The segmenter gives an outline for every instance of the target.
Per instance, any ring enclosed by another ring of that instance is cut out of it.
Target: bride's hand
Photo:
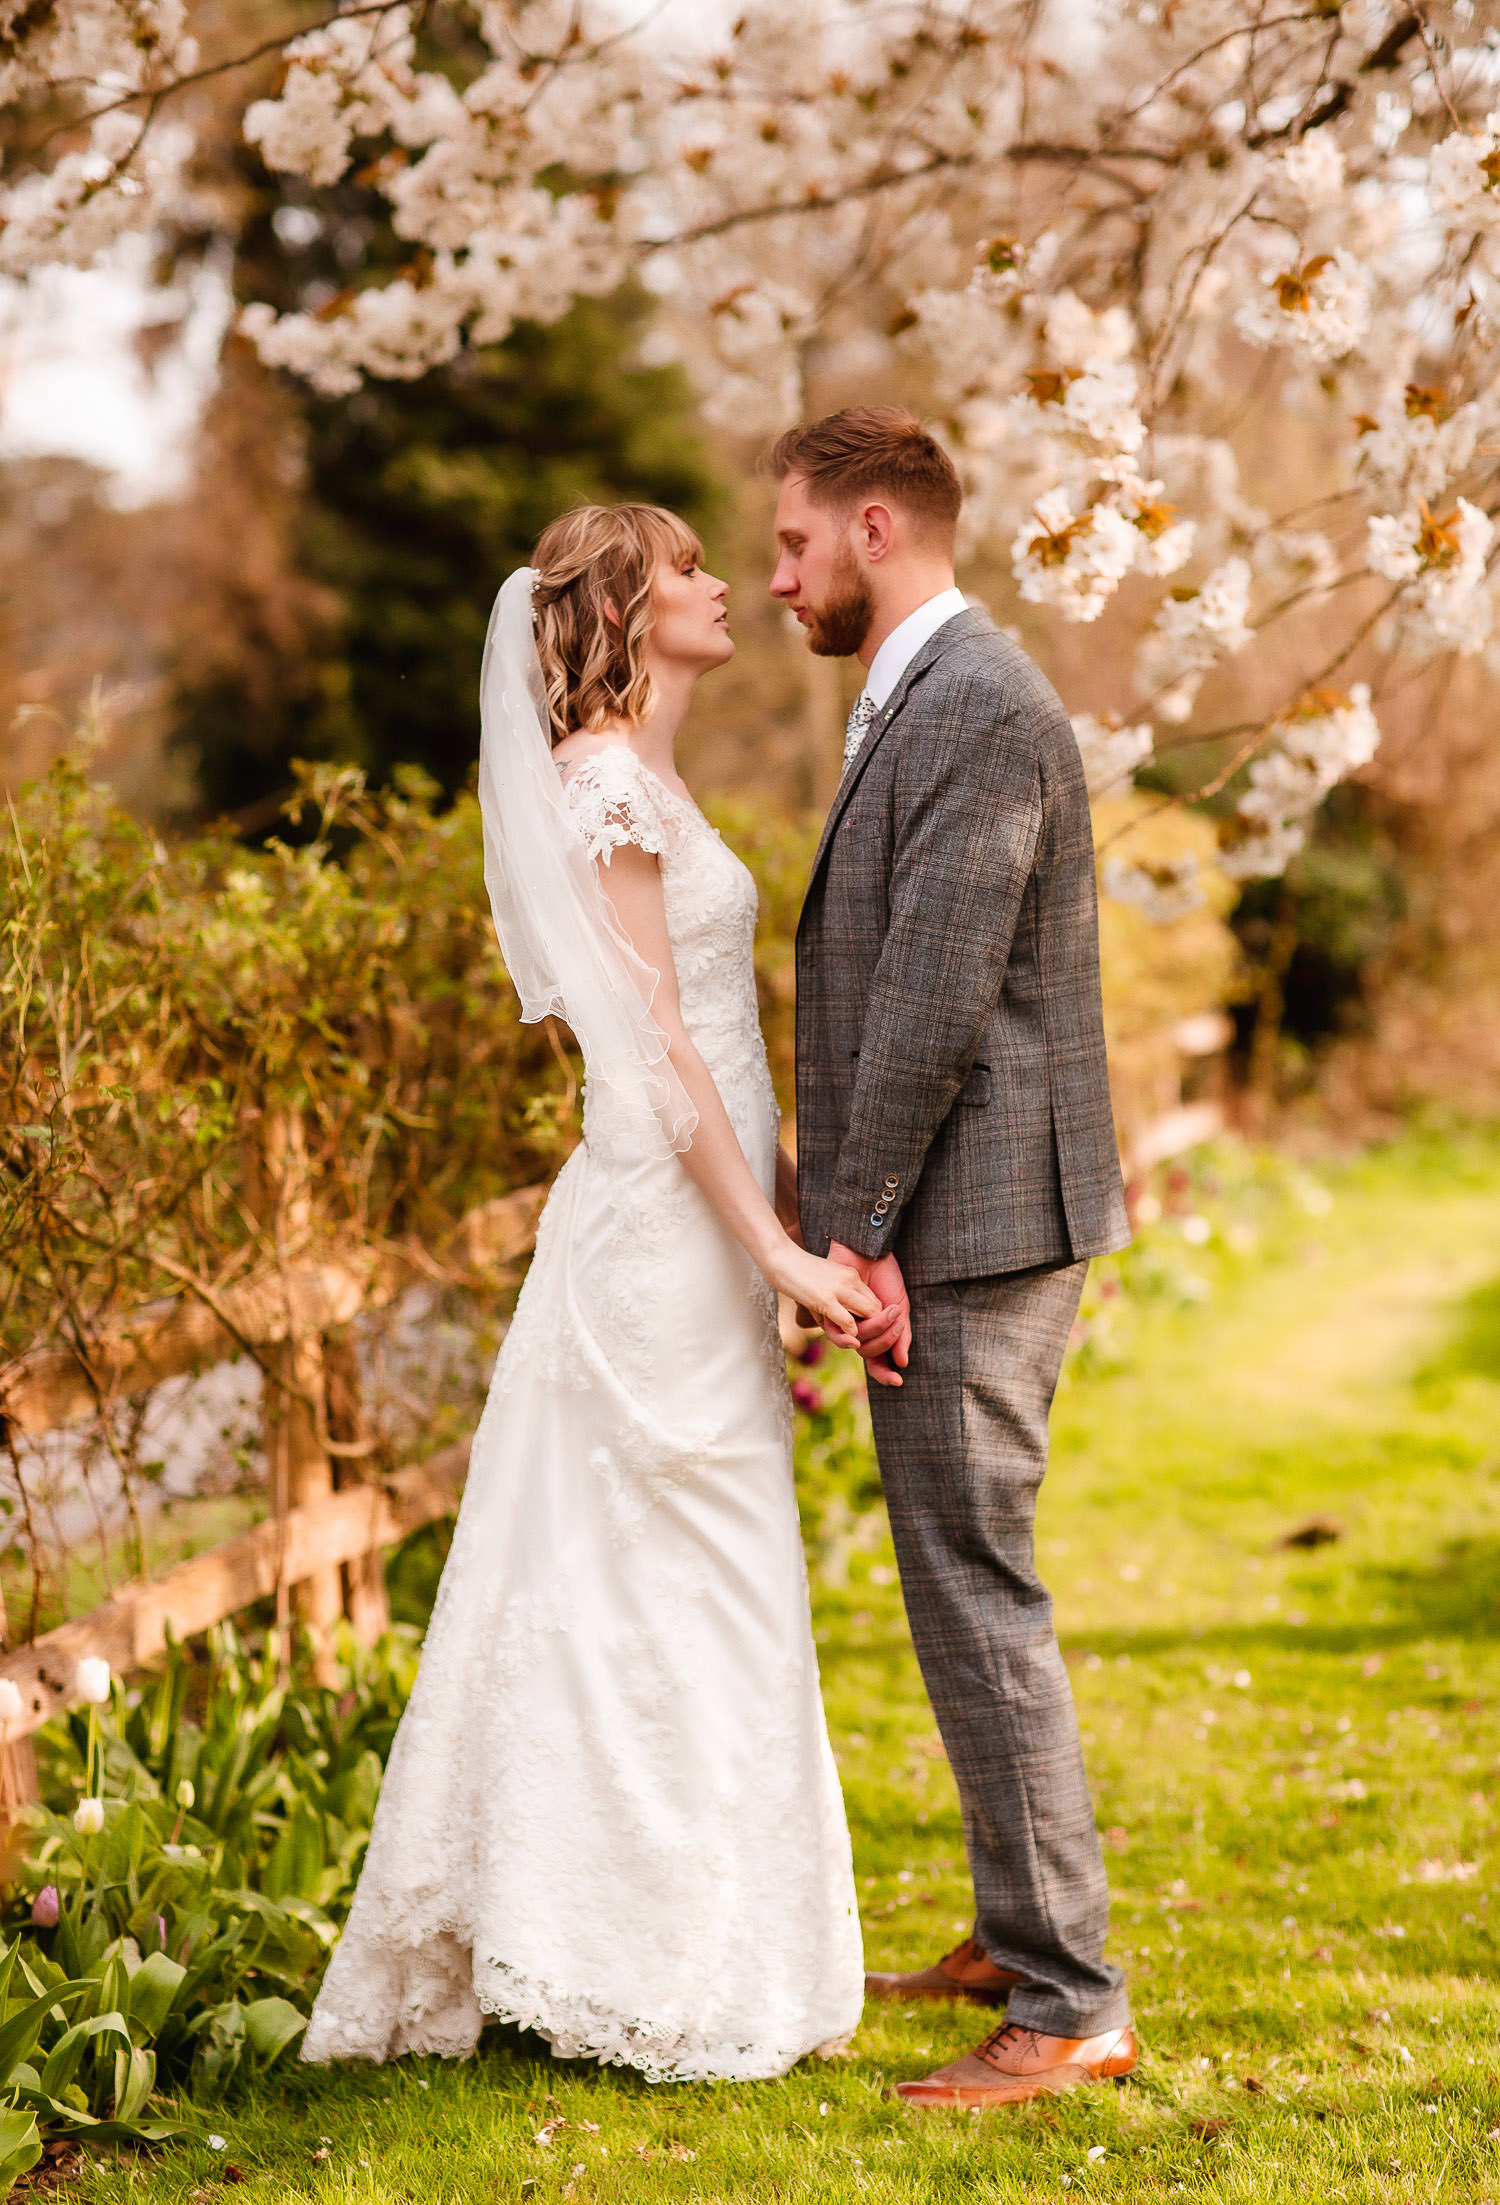
[[[837,1344],[858,1349],[857,1323],[880,1312],[882,1303],[851,1266],[819,1258],[788,1239],[770,1271],[772,1285],[811,1313]]]

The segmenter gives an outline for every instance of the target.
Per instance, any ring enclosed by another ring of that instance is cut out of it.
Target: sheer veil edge
[[[634,1116],[651,1153],[679,1153],[689,1145],[698,1116],[670,1060],[667,1038],[651,1011],[659,974],[641,959],[620,927],[570,809],[553,759],[542,674],[534,637],[532,590],[535,569],[512,573],[497,594],[488,629],[482,667],[479,778],[485,878],[500,949],[528,1023],[556,1014],[570,1026],[581,1048],[590,1085],[607,1088]]]

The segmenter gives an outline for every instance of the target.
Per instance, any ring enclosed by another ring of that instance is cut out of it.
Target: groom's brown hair
[[[897,406],[872,405],[849,408],[783,433],[768,455],[767,470],[776,481],[796,474],[819,505],[843,505],[884,492],[928,535],[952,542],[963,501],[958,473],[944,449],[911,412]]]

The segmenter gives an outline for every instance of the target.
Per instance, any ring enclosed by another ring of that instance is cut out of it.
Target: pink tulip
[[[816,1335],[809,1339],[800,1352],[798,1359],[804,1366],[814,1367],[823,1359],[826,1352],[827,1342],[821,1335]]]
[[[793,1383],[791,1390],[793,1400],[800,1409],[809,1414],[816,1414],[823,1409],[823,1397],[819,1388],[807,1380],[799,1379]]]
[[[58,1924],[60,1909],[59,1894],[56,1886],[49,1884],[40,1889],[32,1903],[31,1915],[34,1925],[43,1928],[52,1928]]]

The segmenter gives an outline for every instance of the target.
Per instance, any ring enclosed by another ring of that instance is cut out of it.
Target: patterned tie
[[[843,756],[843,770],[847,771],[860,750],[866,735],[877,713],[877,705],[866,690],[859,695],[849,714]]]

